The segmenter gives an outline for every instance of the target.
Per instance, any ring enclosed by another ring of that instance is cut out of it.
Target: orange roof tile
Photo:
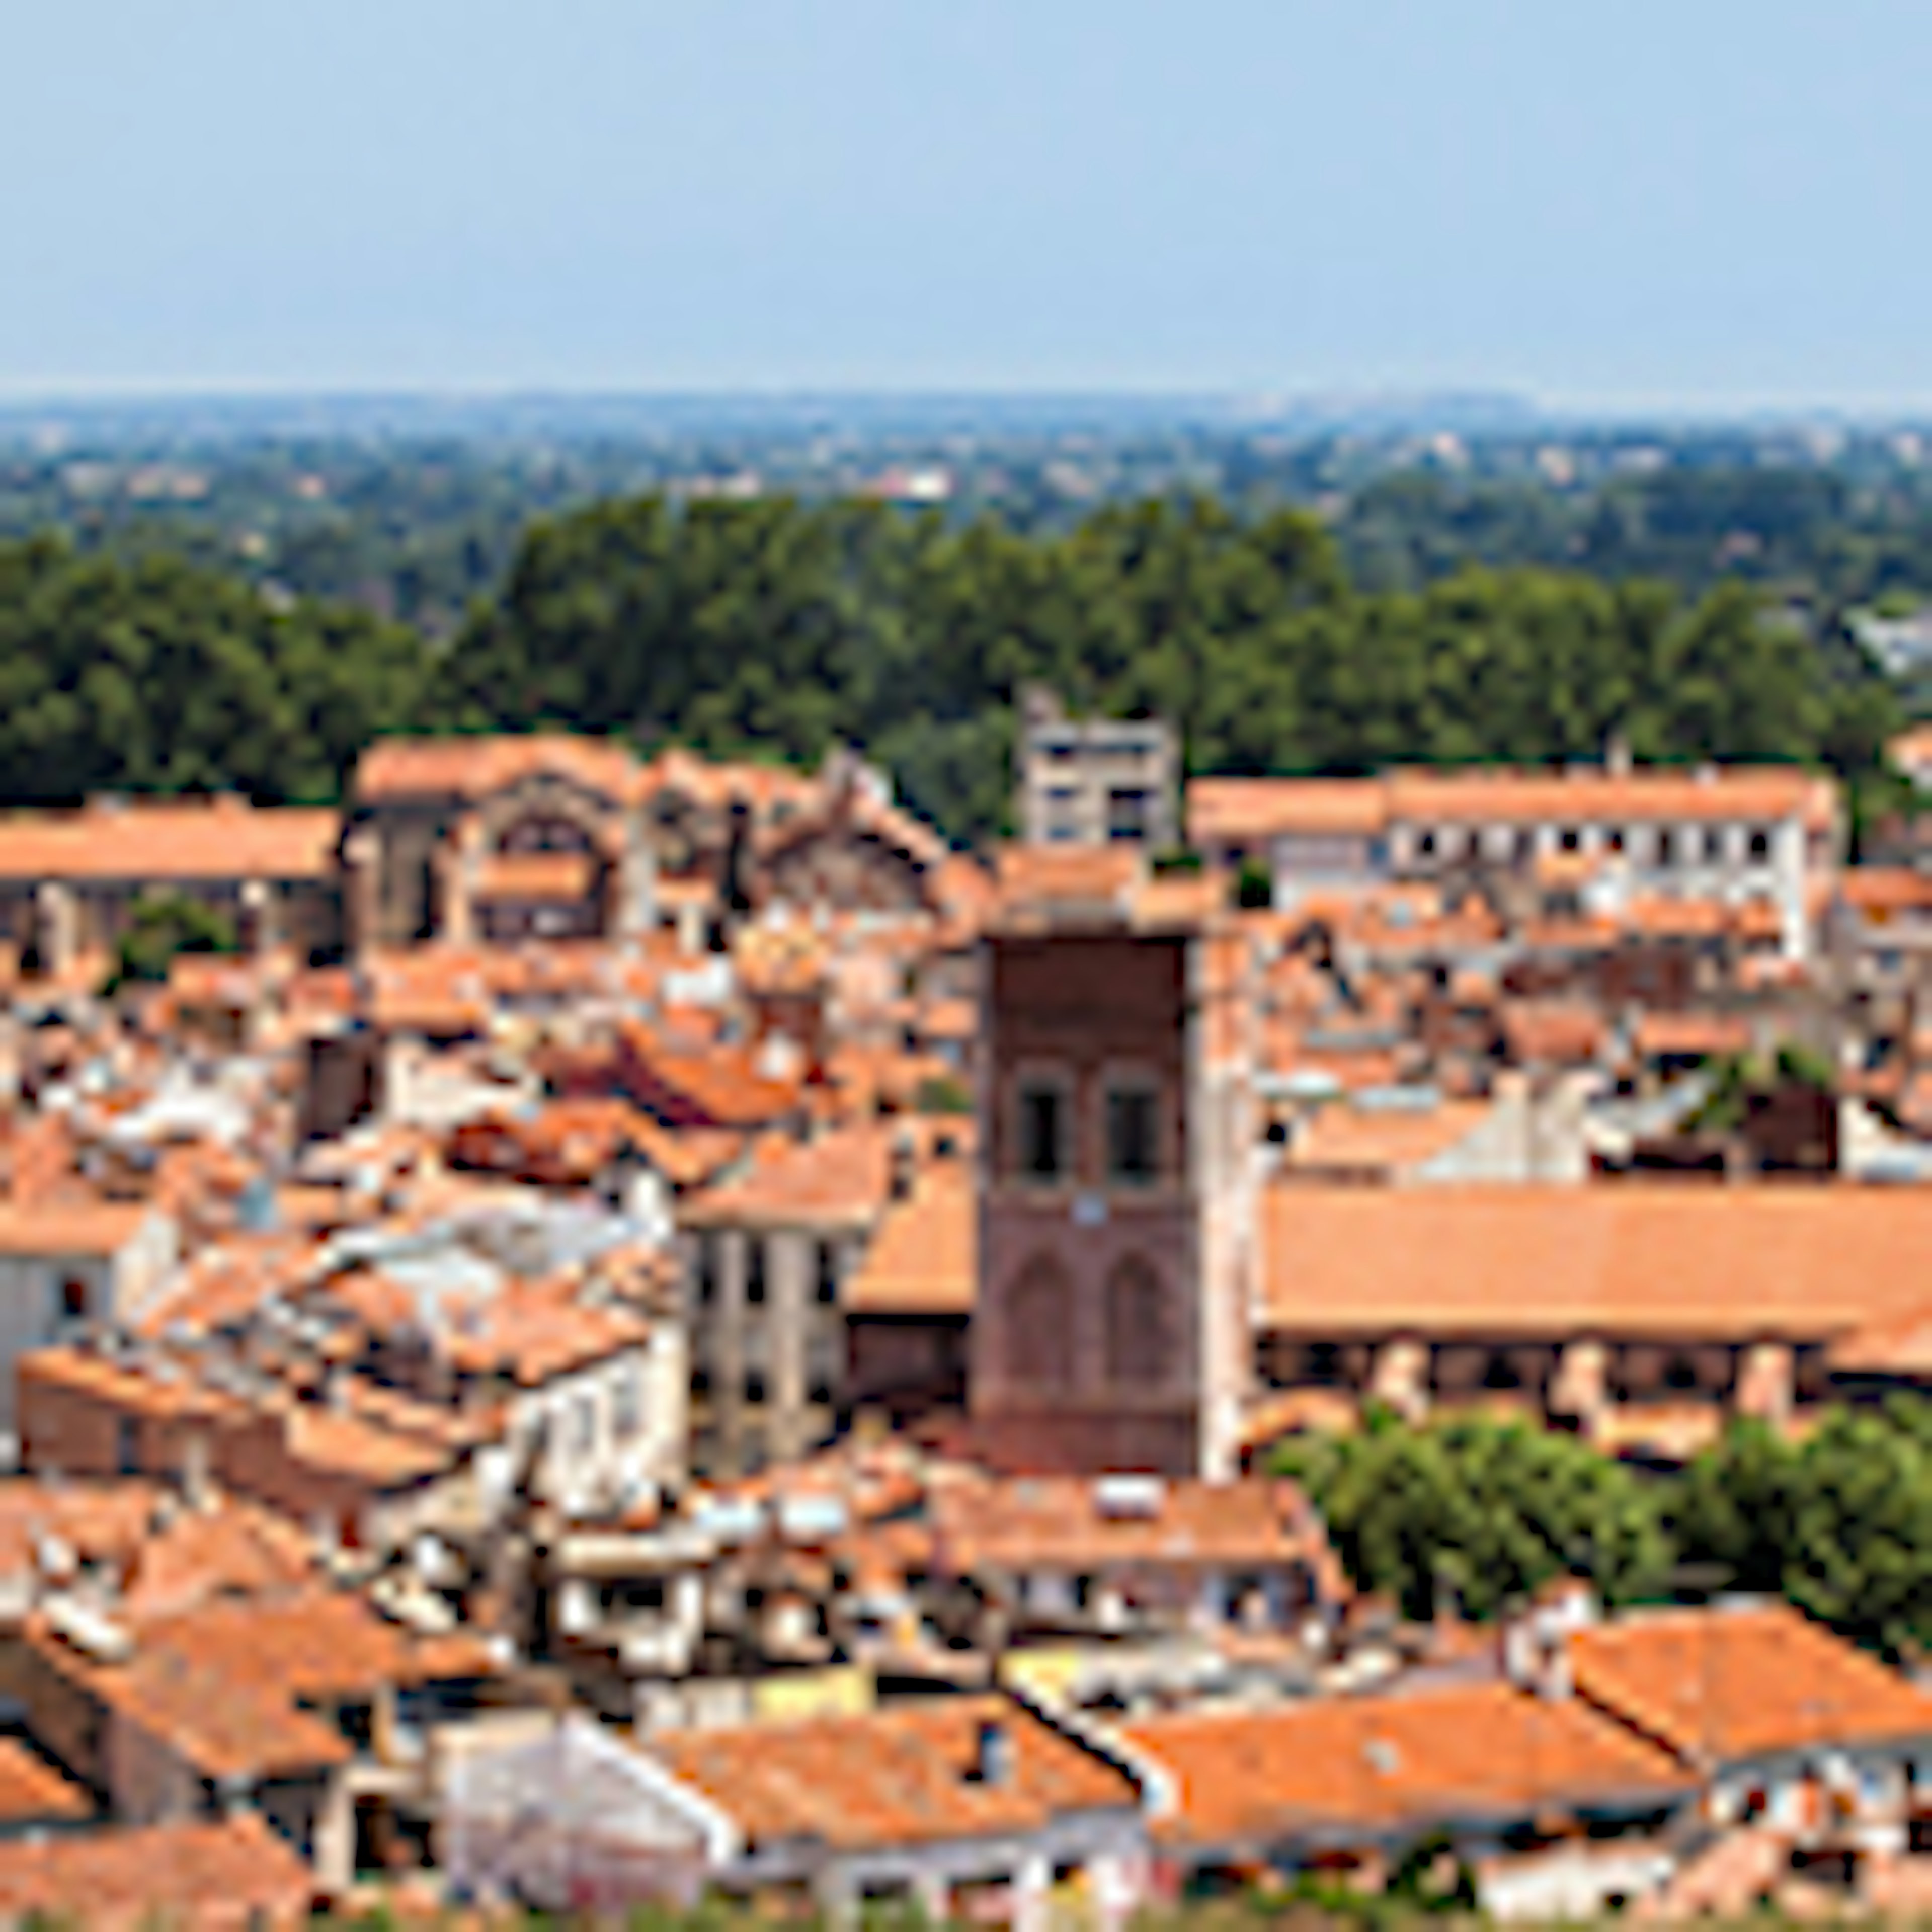
[[[295,1850],[255,1813],[243,1812],[217,1822],[178,1822],[0,1844],[0,1916],[14,1923],[38,1916],[58,1923],[68,1917],[103,1932],[126,1932],[158,1922],[202,1932],[233,1932],[258,1924],[296,1929],[306,1921],[315,1888],[308,1868]]]
[[[1847,907],[1872,915],[1932,908],[1932,877],[1906,867],[1862,866],[1848,867],[1838,878],[1838,896]]]
[[[1157,1830],[1193,1844],[1234,1846],[1302,1834],[1318,1839],[1413,1832],[1434,1821],[1525,1819],[1552,1808],[1665,1802],[1690,1788],[1694,1780],[1670,1755],[1580,1702],[1541,1700],[1504,1682],[1488,1682],[1372,1695],[1318,1696],[1267,1711],[1202,1712],[1136,1719],[1122,1730],[1133,1751],[1174,1779],[1178,1803]]]
[[[920,1172],[910,1198],[888,1204],[860,1264],[843,1284],[840,1299],[849,1315],[966,1315],[973,1309],[976,1285],[977,1205],[970,1172],[964,1162],[935,1163]]]
[[[1640,1017],[1632,1032],[1632,1046],[1639,1056],[1646,1058],[1665,1056],[1714,1058],[1748,1053],[1753,1042],[1750,1024],[1741,1017],[1706,1012],[1690,1011],[1682,1012],[1646,1012]]]
[[[91,1816],[94,1810],[92,1802],[82,1788],[56,1770],[21,1741],[12,1736],[0,1736],[0,1820],[11,1826],[30,1821],[78,1820]]]
[[[1186,806],[1189,840],[1197,845],[1241,842],[1291,834],[1366,836],[1380,832],[1387,823],[1388,805],[1385,787],[1377,779],[1201,778],[1193,779],[1186,788]]]
[[[478,866],[476,887],[478,898],[486,900],[581,900],[589,896],[595,884],[595,864],[589,855],[580,852],[558,851],[493,854]]]
[[[1499,1008],[1499,1021],[1510,1058],[1518,1064],[1534,1062],[1583,1064],[1599,1058],[1608,1042],[1608,1028],[1598,1008],[1578,1001],[1506,1000]]]
[[[1112,1507],[1103,1480],[1079,1477],[1022,1476],[1008,1478],[962,1473],[933,1486],[928,1505],[937,1561],[952,1574],[1024,1571],[1044,1567],[1084,1570],[1124,1562],[1185,1568],[1257,1566],[1306,1558],[1328,1563],[1327,1542],[1317,1520],[1294,1484],[1258,1478],[1222,1483],[1178,1479],[1149,1481],[1143,1502],[1130,1509]]]
[[[1449,1186],[1389,1190],[1277,1185],[1264,1194],[1265,1320],[1280,1328],[1325,1334],[1507,1331],[1538,1335],[1778,1336],[1822,1339],[1924,1300],[1922,1257],[1932,1249],[1932,1190],[1856,1187],[1726,1189],[1632,1183],[1594,1187]]]
[[[1766,1603],[1735,1609],[1642,1611],[1576,1632],[1569,1642],[1577,1692],[1694,1762],[1730,1762],[1828,1744],[1848,1748],[1932,1738],[1932,1696],[1786,1604]]]
[[[1322,1108],[1292,1144],[1283,1164],[1290,1172],[1304,1173],[1370,1169],[1395,1172],[1416,1166],[1441,1154],[1468,1136],[1490,1114],[1488,1102],[1448,1100],[1425,1110],[1389,1109],[1367,1110],[1340,1104]]]
[[[290,807],[258,808],[239,798],[223,796],[210,800],[144,800],[108,808],[98,804],[78,813],[19,814],[0,818],[0,878],[33,881],[46,879],[137,883],[252,878],[288,881],[320,880],[332,872],[340,820],[334,812]]]
[[[687,1226],[790,1226],[835,1229],[870,1227],[886,1201],[893,1156],[893,1131],[886,1124],[868,1122],[832,1128],[806,1142],[770,1136],[755,1144],[748,1166],[686,1199],[679,1217]]]
[[[380,739],[363,753],[355,775],[354,790],[358,800],[368,802],[403,797],[447,796],[473,801],[536,776],[556,776],[570,779],[616,802],[626,802],[640,795],[643,771],[628,747],[614,740],[557,734],[422,737],[396,736]]]
[[[754,1845],[813,1840],[841,1850],[898,1847],[1036,1830],[1064,1814],[1136,1808],[1138,1793],[1127,1774],[1016,1704],[999,1696],[956,1696],[897,1706],[863,1714],[653,1736],[644,1748],[732,1816]],[[982,1726],[1001,1726],[1011,1750],[1010,1775],[996,1783],[972,1777]]]

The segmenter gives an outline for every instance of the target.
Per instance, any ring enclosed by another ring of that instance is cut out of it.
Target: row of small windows
[[[770,1380],[763,1370],[749,1370],[742,1373],[739,1385],[740,1398],[746,1406],[759,1406],[770,1400]],[[806,1400],[815,1406],[832,1406],[836,1396],[831,1378],[821,1375],[812,1379],[806,1386]],[[714,1378],[709,1370],[700,1367],[692,1370],[689,1386],[692,1398],[702,1401],[715,1394]]]
[[[1652,861],[1660,866],[1718,866],[1730,854],[1730,832],[1720,825],[1712,825],[1700,832],[1681,832],[1666,824],[1652,840]],[[1416,832],[1416,854],[1421,858],[1454,858],[1496,850],[1480,832]],[[1754,866],[1762,866],[1772,856],[1772,834],[1758,826],[1744,840],[1744,848]],[[1524,864],[1536,855],[1536,833],[1525,827],[1511,835],[1508,854]],[[1562,824],[1555,836],[1558,852],[1579,852],[1584,848],[1584,826]],[[1623,852],[1631,840],[1620,825],[1610,825],[1601,836],[1605,852]]]
[[[1108,1184],[1129,1187],[1153,1186],[1160,1178],[1162,1168],[1159,1096],[1144,1082],[1110,1085],[1104,1096],[1105,1174]],[[1072,1178],[1072,1105],[1064,1084],[1043,1078],[1022,1084],[1018,1108],[1018,1168],[1023,1178],[1042,1186],[1059,1184]]]
[[[1722,863],[1728,858],[1730,836],[1724,826],[1709,826],[1698,833],[1664,826],[1656,832],[1652,844],[1652,862],[1662,866],[1700,862]],[[1495,853],[1495,848],[1478,832],[1456,832],[1424,830],[1418,834],[1414,846],[1418,856],[1425,859]],[[1536,852],[1538,835],[1529,828],[1520,828],[1511,835],[1508,854],[1518,862],[1527,862]],[[1755,828],[1748,833],[1744,845],[1750,862],[1762,864],[1769,861],[1772,835],[1765,828]],[[1586,828],[1566,825],[1556,830],[1556,845],[1562,853],[1576,854],[1584,849]],[[1633,841],[1623,827],[1612,826],[1601,832],[1601,847],[1611,853],[1622,853]]]
[[[698,1306],[711,1306],[717,1302],[722,1274],[721,1240],[716,1235],[704,1235],[698,1240],[695,1275],[695,1296]],[[746,1238],[742,1284],[742,1298],[746,1305],[764,1305],[768,1298],[767,1242],[756,1238]],[[838,1299],[839,1270],[838,1250],[832,1242],[815,1243],[813,1262],[813,1298],[819,1306],[834,1306]]]

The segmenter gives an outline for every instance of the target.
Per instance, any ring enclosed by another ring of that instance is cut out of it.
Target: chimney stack
[[[999,1788],[1011,1784],[1013,1772],[1013,1742],[1010,1731],[1004,1720],[991,1718],[981,1720],[977,1726],[972,1776],[974,1781]]]

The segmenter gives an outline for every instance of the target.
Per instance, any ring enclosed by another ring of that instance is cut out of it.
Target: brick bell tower
[[[1047,848],[1011,852],[1001,868],[1002,910],[985,940],[980,1126],[979,1277],[971,1336],[970,1401],[975,1442],[989,1460],[1007,1468],[1075,1473],[1138,1471],[1220,1478],[1234,1473],[1240,1414],[1250,1384],[1258,1238],[1244,937],[1228,929],[1203,881],[1148,882],[1138,853]]]

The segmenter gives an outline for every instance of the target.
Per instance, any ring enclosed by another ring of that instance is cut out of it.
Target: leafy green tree
[[[1655,1496],[1634,1472],[1574,1440],[1521,1423],[1460,1418],[1412,1430],[1382,1418],[1359,1436],[1330,1443],[1307,1457],[1297,1444],[1283,1451],[1282,1468],[1306,1484],[1358,1586],[1395,1596],[1408,1616],[1423,1618],[1453,1602],[1467,1616],[1487,1618],[1562,1574],[1587,1574],[1605,1601],[1617,1604],[1658,1592],[1668,1576],[1671,1552]]]
[[[1899,1415],[1846,1410],[1835,1412],[1804,1446],[1797,1512],[1785,1568],[1785,1587],[1793,1602],[1856,1640],[1893,1658],[1932,1645],[1932,1447],[1922,1410],[1911,1424],[1902,1426]]]
[[[129,982],[158,982],[166,980],[173,959],[180,954],[227,954],[238,950],[238,940],[233,922],[204,902],[180,893],[150,893],[137,901],[118,948],[117,965],[108,985],[110,992]]]
[[[1807,1484],[1800,1452],[1783,1436],[1757,1420],[1735,1422],[1718,1443],[1691,1462],[1676,1480],[1670,1508],[1681,1563],[1722,1588],[1758,1594],[1780,1594],[1799,1535],[1798,1522]]]

